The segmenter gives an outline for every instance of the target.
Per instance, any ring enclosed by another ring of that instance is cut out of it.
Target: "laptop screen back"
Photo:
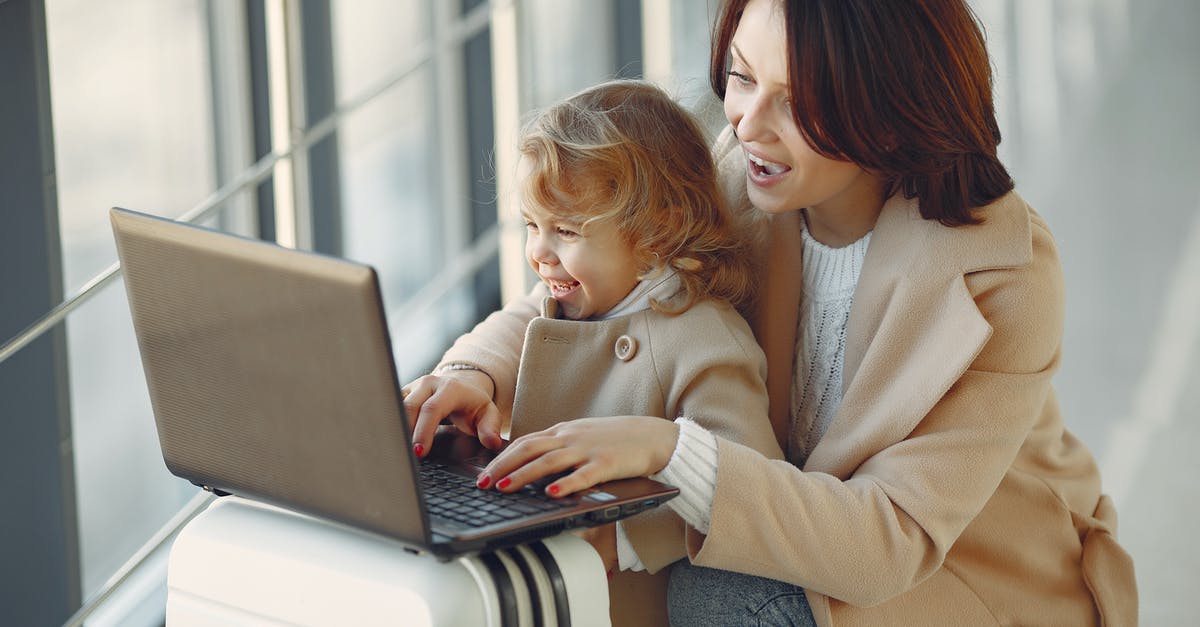
[[[344,260],[286,249],[270,244],[114,208],[111,217],[164,459],[171,472],[200,485],[330,517],[426,547],[430,539],[421,507],[390,345],[374,269]]]

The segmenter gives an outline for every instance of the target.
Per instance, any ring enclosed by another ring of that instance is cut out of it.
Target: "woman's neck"
[[[886,199],[883,181],[871,177],[868,184],[856,185],[848,189],[834,200],[807,208],[804,217],[810,234],[816,241],[833,248],[840,248],[856,242],[873,229]]]

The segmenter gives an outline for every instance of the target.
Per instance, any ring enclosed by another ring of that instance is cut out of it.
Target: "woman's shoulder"
[[[919,216],[918,201],[895,197],[886,205],[872,237],[872,246],[886,247],[880,240],[895,240],[899,247],[925,259],[930,267],[965,274],[986,270],[1024,267],[1034,262],[1035,253],[1053,252],[1053,237],[1044,219],[1017,192],[1012,191],[977,209],[973,214],[981,221],[976,225],[948,226]],[[924,246],[911,247],[913,240],[924,240]]]
[[[1061,267],[1053,237],[1044,219],[1014,191],[984,208],[982,230],[988,235],[987,241],[1002,241],[1007,238],[1010,247],[1020,253],[1011,263],[979,267],[965,276],[966,285],[982,315],[993,329],[992,343],[1001,348],[985,352],[979,356],[979,367],[1035,371],[1053,360],[1061,341],[1063,328],[1065,292]]]
[[[1053,235],[1046,221],[1030,204],[1014,190],[979,209],[978,215],[983,222],[975,227],[967,227],[967,233],[975,245],[987,250],[1004,251],[1000,258],[990,263],[999,267],[1026,267],[1051,261],[1057,266],[1057,252]],[[991,270],[991,265],[981,262],[981,267],[972,270]]]

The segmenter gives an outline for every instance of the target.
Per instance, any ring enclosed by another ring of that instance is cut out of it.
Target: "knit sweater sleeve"
[[[702,533],[707,533],[711,514],[711,507],[716,485],[717,446],[715,437],[705,429],[686,417],[680,417],[675,421],[680,427],[679,437],[671,458],[664,469],[650,478],[681,488],[679,497],[668,501],[668,505],[688,524]],[[618,569],[639,571],[646,570],[631,542],[622,523],[618,522],[616,530],[618,562]]]
[[[680,496],[666,503],[691,526],[701,533],[707,533],[710,525],[711,509],[716,487],[717,469],[717,444],[714,436],[689,418],[681,417],[674,421],[681,427],[675,449],[666,467],[652,478],[680,488]]]

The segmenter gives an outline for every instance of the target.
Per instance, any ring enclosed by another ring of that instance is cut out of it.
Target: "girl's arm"
[[[540,282],[528,295],[491,314],[470,332],[459,337],[443,357],[433,374],[424,376],[404,386],[406,412],[413,424],[414,446],[425,452],[430,449],[436,426],[449,416],[460,430],[479,435],[482,443],[490,448],[498,448],[500,434],[509,421],[526,325],[538,314],[542,300],[547,294]]]
[[[531,320],[538,315],[542,301],[548,294],[543,284],[539,283],[525,297],[509,303],[502,309],[491,314],[473,328],[470,332],[459,337],[443,356],[435,371],[454,375],[460,371],[448,370],[454,364],[470,365],[487,374],[494,384],[493,399],[505,417],[510,415],[516,384],[517,374],[526,328]]]

